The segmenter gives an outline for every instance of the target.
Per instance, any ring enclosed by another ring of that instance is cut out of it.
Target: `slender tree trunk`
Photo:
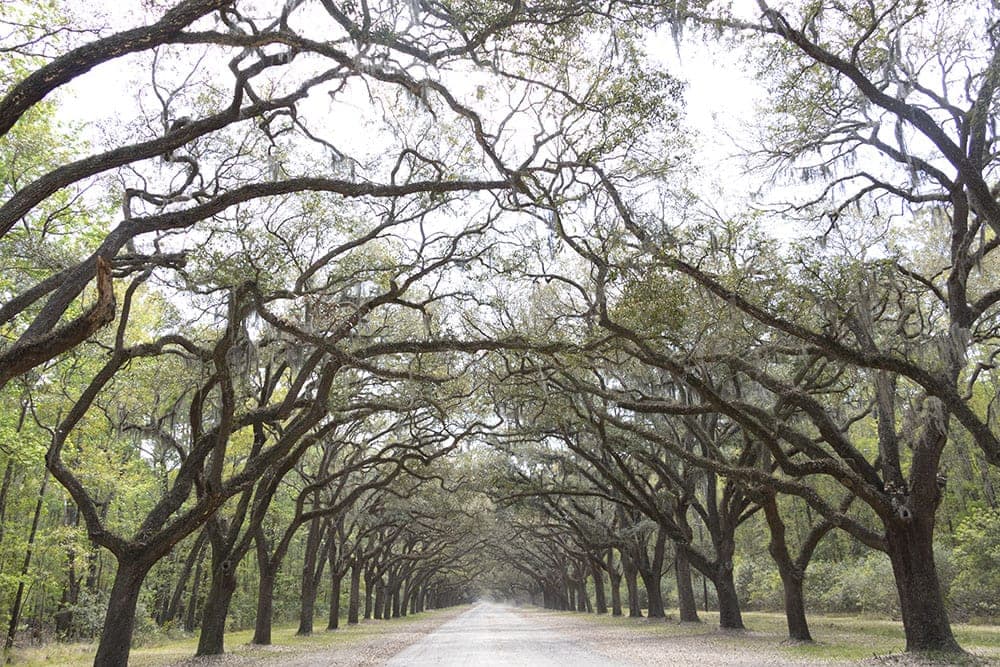
[[[202,549],[197,560],[188,607],[185,616],[185,620],[184,627],[187,632],[193,632],[197,626],[199,593],[203,576],[203,567],[205,555],[205,549]]]
[[[6,509],[8,493],[13,476],[14,464],[12,460],[8,460],[5,470],[2,483],[0,486],[0,543],[2,543],[4,536],[6,524]]]
[[[933,517],[928,520],[921,517],[921,513],[915,513],[909,521],[894,518],[886,524],[886,537],[896,585],[899,596],[907,651],[958,653],[963,652],[953,635],[945,607],[933,553]]]
[[[348,624],[358,624],[359,620],[360,593],[361,568],[359,563],[354,562],[351,567],[351,580],[348,613]]]
[[[67,573],[66,584],[63,589],[58,610],[55,615],[56,631],[58,637],[62,639],[70,639],[73,634],[73,609],[79,600],[80,584],[76,569],[77,554],[74,546],[69,546],[66,551]],[[75,503],[67,503],[65,507],[64,525],[68,527],[75,527],[79,525],[79,513]]]
[[[205,531],[201,531],[185,561],[169,604],[163,619],[165,623],[174,620],[180,614],[185,590],[191,577],[192,571],[203,549],[208,535]]]
[[[690,564],[686,555],[683,550],[678,548],[675,552],[675,573],[678,596],[680,622],[700,622],[698,614],[695,596],[693,589]]]
[[[108,606],[98,647],[94,662],[95,667],[126,666],[128,662],[138,600],[143,582],[152,563],[146,563],[129,554],[118,558],[118,566],[109,599]]]
[[[21,614],[25,584],[32,560],[35,539],[40,518],[44,503],[44,497],[50,475],[48,469],[46,469],[39,489],[23,561],[20,572],[20,577],[13,602],[11,606],[9,626],[4,646],[5,651],[9,651],[13,646],[14,641]]]

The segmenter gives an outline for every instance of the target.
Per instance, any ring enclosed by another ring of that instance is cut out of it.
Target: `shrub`
[[[958,616],[1000,616],[1000,542],[1000,509],[980,508],[974,510],[960,523],[955,532],[954,566],[957,573],[951,586],[951,602]]]

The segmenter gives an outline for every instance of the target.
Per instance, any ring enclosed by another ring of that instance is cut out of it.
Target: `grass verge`
[[[465,607],[434,610],[387,621],[366,621],[354,626],[344,624],[336,631],[317,630],[312,636],[296,636],[297,624],[275,625],[272,631],[272,645],[268,647],[253,646],[249,643],[253,635],[253,629],[226,632],[225,645],[227,653],[241,656],[274,659],[319,651],[342,645],[363,642],[384,633],[403,628],[418,622],[434,619],[442,622],[462,611]],[[66,643],[59,642],[37,647],[15,648],[8,657],[8,664],[30,667],[58,665],[68,667],[85,667],[93,664],[97,644],[84,642]],[[186,660],[194,655],[197,645],[197,635],[178,639],[164,639],[131,650],[129,667],[162,667]]]
[[[663,637],[694,637],[719,647],[741,647],[747,651],[760,650],[784,656],[791,661],[800,660],[823,662],[859,661],[878,658],[889,664],[896,664],[892,657],[901,654],[905,646],[902,625],[899,621],[863,616],[810,614],[809,623],[814,643],[788,642],[784,613],[743,612],[747,632],[726,632],[718,629],[718,612],[699,612],[702,624],[681,624],[676,621],[678,614],[675,609],[665,621],[564,612],[558,614],[572,615],[596,624],[626,627],[637,633],[650,633]],[[956,624],[951,627],[958,641],[974,657],[968,664],[1000,664],[1000,625]]]

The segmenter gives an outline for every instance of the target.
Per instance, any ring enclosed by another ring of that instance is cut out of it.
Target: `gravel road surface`
[[[574,638],[566,636],[543,625],[529,623],[510,607],[489,603],[479,603],[462,615],[448,622],[395,656],[387,663],[388,667],[507,667],[520,666],[543,667],[620,667],[626,664],[578,643]]]

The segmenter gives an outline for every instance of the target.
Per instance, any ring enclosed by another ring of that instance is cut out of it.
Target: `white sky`
[[[745,57],[716,41],[689,37],[683,38],[681,60],[667,31],[662,30],[658,42],[647,46],[651,56],[665,63],[669,72],[687,83],[685,102],[689,126],[696,132],[696,148],[692,156],[704,173],[704,185],[711,191],[720,188],[730,190],[745,179],[734,138],[747,137],[747,128],[753,117],[756,104],[764,93],[745,68]],[[138,108],[133,91],[138,86],[148,86],[150,54],[123,57],[100,66],[60,90],[61,115],[68,120],[86,123],[85,138],[100,145],[101,128],[110,131],[120,127],[122,118],[137,118]],[[75,12],[88,11],[91,20],[121,28],[134,26],[142,20],[141,3],[136,0],[69,0],[63,4]],[[338,124],[352,125],[350,107],[348,101],[327,106]]]

